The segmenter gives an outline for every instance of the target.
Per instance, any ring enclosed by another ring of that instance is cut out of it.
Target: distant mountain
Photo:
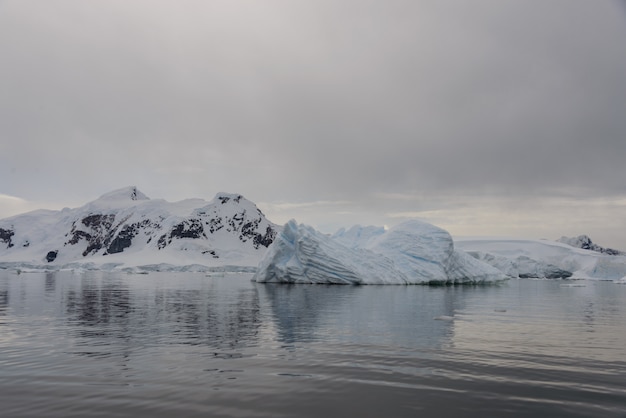
[[[153,266],[156,270],[171,265],[196,265],[199,270],[204,266],[256,266],[275,237],[279,227],[267,220],[255,204],[238,194],[218,193],[210,203],[202,199],[191,199],[175,202],[152,200],[133,186],[113,191],[79,208],[58,211],[40,210],[0,220],[0,267],[23,266],[54,268],[81,267]]]
[[[626,255],[626,252],[621,251],[609,248],[603,247],[592,242],[591,238],[586,235],[581,235],[576,237],[566,237],[564,236],[557,240],[557,242],[563,243],[574,247],[593,251],[609,255]]]

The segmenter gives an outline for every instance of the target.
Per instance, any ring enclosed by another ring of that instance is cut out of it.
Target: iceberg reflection
[[[267,300],[272,311],[278,339],[285,344],[310,341],[343,342],[383,346],[387,345],[429,349],[436,349],[449,342],[455,321],[439,321],[434,318],[447,317],[454,318],[455,312],[464,308],[464,298],[461,294],[475,289],[464,287],[376,286],[287,285],[280,284],[256,284],[262,301]]]

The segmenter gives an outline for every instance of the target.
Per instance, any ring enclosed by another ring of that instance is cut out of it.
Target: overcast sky
[[[47,1],[0,0],[0,218],[39,207],[54,208],[78,206],[114,189],[133,184],[150,197],[174,201],[189,197],[211,198],[219,191],[240,193],[258,204],[270,219],[281,224],[292,217],[327,232],[354,224],[392,225],[412,216],[428,220],[458,235],[503,235],[553,239],[585,233],[601,244],[626,249],[626,7],[624,1],[594,0],[404,0],[269,0],[135,1],[131,0]]]

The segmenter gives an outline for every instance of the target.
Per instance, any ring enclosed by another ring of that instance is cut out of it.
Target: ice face
[[[259,270],[252,279],[259,282],[347,284],[404,284],[409,281],[402,272],[396,269],[390,260],[380,255],[361,249],[351,249],[306,225],[298,225],[295,220],[291,220],[285,225],[259,266]]]
[[[259,282],[349,284],[380,284],[475,283],[491,282],[504,279],[504,275],[492,267],[455,250],[451,237],[445,230],[423,222],[415,221],[406,222],[388,231],[378,230],[366,239],[353,239],[359,234],[353,234],[347,239],[352,247],[345,246],[346,236],[341,233],[334,238],[325,235],[306,225],[299,225],[293,220],[287,223],[260,264],[254,279]]]

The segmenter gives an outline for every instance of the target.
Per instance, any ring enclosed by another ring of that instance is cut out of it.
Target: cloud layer
[[[209,197],[221,190],[243,193],[280,217],[287,214],[320,225],[333,225],[351,220],[377,224],[397,221],[399,213],[424,214],[453,226],[461,213],[474,215],[464,229],[493,231],[491,224],[514,224],[509,208],[523,208],[550,233],[564,217],[583,224],[592,206],[597,220],[589,233],[609,228],[600,217],[625,228],[626,165],[626,49],[626,7],[618,1],[552,0],[538,3],[519,0],[441,1],[286,1],[92,1],[20,2],[0,1],[0,136],[0,193],[38,201],[84,201],[121,186],[136,184],[149,195],[174,200],[192,196]],[[485,205],[494,210],[485,220]],[[561,234],[577,233],[572,227]]]

